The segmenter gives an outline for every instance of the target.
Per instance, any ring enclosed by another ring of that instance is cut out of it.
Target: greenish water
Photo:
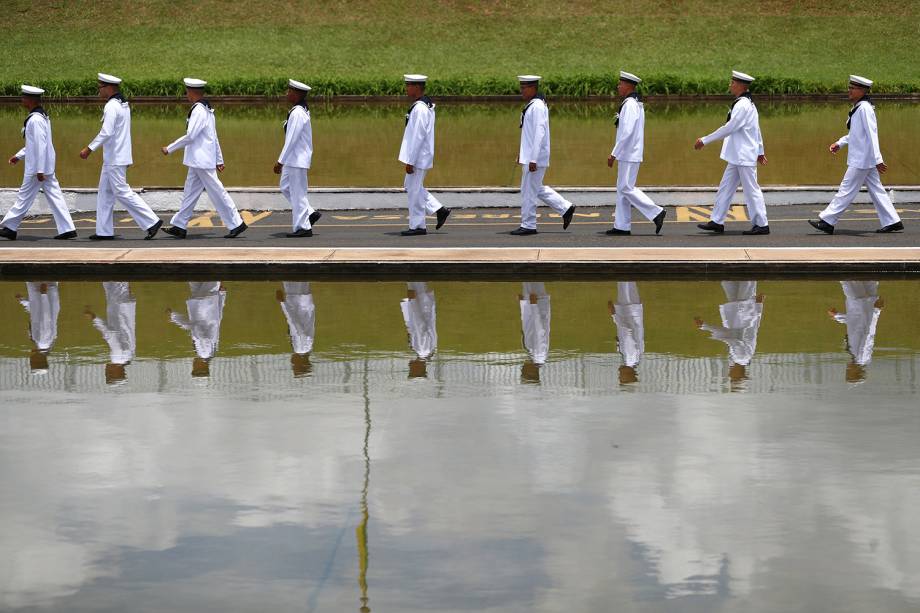
[[[920,605],[920,450],[920,335],[916,330],[920,285],[913,281],[829,281],[550,283],[59,282],[0,283],[0,425],[0,609],[7,611],[685,611],[916,611]]]
[[[317,103],[311,107],[315,150],[310,176],[311,186],[402,186],[403,170],[397,161],[406,104],[338,105]],[[442,104],[438,106],[435,167],[426,180],[430,186],[518,186],[521,174],[515,162],[519,143],[519,104]],[[798,103],[758,102],[769,164],[759,171],[761,184],[838,184],[845,170],[845,155],[831,156],[826,147],[846,132],[845,123],[849,106],[846,102]],[[692,147],[696,138],[714,130],[725,120],[726,103],[647,103],[646,150],[639,181],[643,185],[718,185],[723,168],[717,144],[695,152]],[[607,169],[606,160],[615,139],[613,120],[617,103],[551,103],[552,158],[547,180],[552,185],[614,186],[615,170]],[[218,131],[228,167],[223,176],[224,184],[238,186],[278,185],[271,168],[281,149],[286,106],[247,107],[217,104]],[[133,187],[182,186],[186,177],[180,154],[164,158],[158,150],[184,132],[186,105],[133,106],[134,166],[128,175]],[[58,177],[64,186],[96,187],[101,156],[80,160],[77,154],[99,130],[101,106],[49,105],[58,157]],[[877,105],[882,152],[890,169],[884,180],[891,184],[920,184],[920,168],[914,148],[920,137],[920,104],[880,101]],[[10,155],[21,147],[22,108],[0,106],[0,141]],[[21,183],[21,167],[2,166],[0,186],[15,187]]]

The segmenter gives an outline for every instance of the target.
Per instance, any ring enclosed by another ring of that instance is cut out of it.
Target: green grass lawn
[[[21,82],[36,82],[55,94],[93,94],[97,70],[122,75],[131,94],[172,94],[180,92],[179,78],[192,75],[212,81],[214,94],[279,94],[288,75],[315,85],[318,94],[398,94],[404,71],[430,74],[432,94],[503,94],[516,92],[515,75],[526,71],[544,75],[546,92],[561,95],[609,94],[614,90],[616,70],[626,69],[645,77],[646,93],[723,93],[732,67],[758,76],[758,90],[768,93],[802,93],[844,91],[848,73],[861,73],[878,81],[877,92],[920,92],[920,1],[762,0],[743,3],[650,0],[525,2],[450,0],[321,0],[280,3],[213,0],[161,0],[76,2],[61,0],[7,0],[2,5],[4,53],[0,59],[0,92],[15,95]]]

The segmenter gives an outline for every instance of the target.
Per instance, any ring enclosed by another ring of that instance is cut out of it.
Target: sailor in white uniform
[[[29,315],[30,319],[29,333],[33,346],[30,352],[30,366],[33,372],[46,372],[48,368],[48,361],[47,357],[52,348],[57,336],[57,321],[60,311],[60,304],[59,287],[57,282],[26,282],[27,298],[17,294],[17,299]]]
[[[851,356],[851,361],[847,368],[846,379],[850,382],[862,381],[865,377],[865,366],[871,362],[875,339],[876,329],[884,302],[878,295],[879,281],[840,281],[845,297],[846,313],[839,313],[834,307],[828,310],[829,316],[839,323],[846,325],[846,347]]]
[[[640,165],[643,160],[645,115],[643,105],[636,90],[641,79],[632,73],[621,71],[618,86],[618,92],[622,99],[620,107],[615,119],[616,133],[615,145],[607,161],[608,167],[613,167],[614,162],[618,163],[616,205],[614,227],[606,231],[606,235],[631,235],[631,208],[634,207],[644,216],[655,223],[656,234],[660,233],[666,214],[665,210],[656,204],[641,190],[636,187],[636,181]]]
[[[21,103],[29,112],[24,122],[22,133],[26,145],[7,161],[12,165],[17,164],[21,159],[25,159],[23,182],[19,190],[16,203],[12,206],[0,222],[0,237],[15,241],[20,224],[30,209],[40,189],[43,191],[56,225],[58,234],[53,238],[61,240],[76,238],[77,234],[66,202],[55,174],[56,156],[52,141],[51,121],[41,105],[44,90],[30,85],[22,85],[21,90],[22,96]]]
[[[429,289],[426,282],[408,282],[406,298],[401,300],[400,305],[408,336],[408,341],[411,348],[417,357],[409,362],[409,378],[426,377],[427,362],[436,351],[438,341],[436,325],[436,310],[435,295],[433,291]]]
[[[106,298],[106,319],[102,319],[88,308],[84,314],[91,320],[93,326],[101,333],[110,350],[110,358],[106,366],[106,383],[116,383],[125,380],[125,366],[133,360],[136,349],[136,298],[131,294],[129,282],[102,282]]]
[[[537,234],[536,208],[538,199],[550,206],[562,217],[563,229],[568,229],[576,207],[551,188],[543,185],[544,176],[549,165],[550,155],[550,143],[549,112],[543,95],[537,92],[541,77],[536,75],[520,75],[518,78],[522,97],[526,103],[520,119],[521,137],[517,161],[522,168],[521,198],[521,226],[509,233],[518,236]]]
[[[637,382],[636,368],[644,352],[644,324],[643,305],[635,282],[617,282],[617,303],[608,302],[608,310],[616,326],[617,338],[617,347],[624,361],[619,370],[619,379],[621,384]]]
[[[880,180],[880,174],[888,171],[880,150],[875,109],[868,94],[874,81],[857,75],[851,75],[848,88],[848,97],[853,104],[846,123],[849,133],[828,147],[830,152],[836,155],[841,147],[848,146],[847,170],[836,195],[825,209],[818,215],[819,219],[808,221],[813,227],[828,234],[832,234],[839,219],[857,196],[862,185],[866,185],[871,200],[881,223],[878,234],[904,230],[903,224]]]
[[[129,103],[120,92],[121,78],[98,72],[98,89],[100,97],[107,100],[103,110],[102,127],[97,135],[79,154],[82,159],[86,159],[101,146],[104,152],[97,197],[96,232],[88,237],[92,240],[114,240],[114,209],[116,201],[125,207],[139,227],[146,231],[145,241],[154,238],[163,223],[142,198],[132,190],[126,179],[127,168],[133,164],[131,133],[131,114]]]
[[[321,213],[317,212],[311,207],[307,196],[308,186],[308,171],[311,165],[313,149],[311,117],[306,98],[311,87],[299,81],[288,79],[287,101],[293,105],[283,125],[285,138],[282,150],[274,167],[275,174],[280,174],[280,190],[292,207],[292,232],[285,235],[292,238],[313,236],[312,226],[321,217]]]
[[[724,139],[720,156],[727,164],[717,194],[710,221],[697,226],[701,229],[717,233],[724,233],[724,224],[734,195],[740,183],[743,189],[748,215],[754,225],[742,235],[764,235],[770,233],[763,194],[757,179],[757,165],[767,164],[759,121],[759,114],[751,98],[749,87],[754,80],[753,76],[733,70],[730,91],[736,97],[728,114],[726,123],[711,134],[698,138],[694,146],[698,150],[712,142]]]
[[[424,186],[425,175],[433,167],[435,124],[435,105],[425,93],[425,88],[428,76],[419,74],[404,74],[407,96],[413,101],[406,115],[406,124],[398,158],[405,166],[404,186],[408,196],[409,220],[409,228],[400,234],[405,236],[427,235],[426,214],[435,214],[437,220],[436,229],[441,229],[450,213]]]
[[[224,170],[224,161],[216,130],[214,111],[204,96],[205,80],[185,78],[186,96],[192,106],[188,114],[186,134],[167,146],[161,148],[162,154],[167,155],[181,148],[185,148],[183,164],[189,168],[180,208],[163,231],[177,238],[186,238],[188,224],[193,214],[195,206],[203,191],[207,192],[223,223],[231,231],[223,238],[237,238],[247,227],[240,215],[235,204],[216,174]]]
[[[522,380],[526,382],[539,382],[539,370],[546,362],[548,356],[550,339],[551,308],[550,299],[543,282],[523,282],[522,293],[518,297],[521,314],[522,336],[522,343],[530,358],[522,367]]]
[[[755,352],[759,327],[762,321],[764,296],[757,293],[757,281],[723,281],[722,285],[727,302],[720,306],[722,326],[714,326],[704,323],[702,319],[696,318],[695,323],[699,329],[710,332],[712,339],[721,341],[728,346],[730,364],[729,375],[733,382],[746,378],[746,367],[750,364]]]
[[[313,348],[315,333],[315,306],[310,283],[306,282],[282,281],[283,289],[277,291],[276,296],[287,322],[292,349],[291,364],[295,376],[302,376],[308,374],[312,368],[309,359]]]
[[[190,333],[197,357],[193,361],[192,376],[209,376],[209,363],[216,353],[219,344],[220,328],[224,306],[226,301],[226,291],[220,281],[213,282],[190,282],[190,297],[186,302],[188,315],[177,314],[170,309],[166,310],[171,322]]]

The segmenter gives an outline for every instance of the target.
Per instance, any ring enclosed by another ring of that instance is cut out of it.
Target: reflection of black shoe
[[[436,213],[437,220],[436,229],[439,229],[443,226],[451,212],[450,210],[443,206],[437,210]]]
[[[568,228],[572,220],[574,212],[576,207],[572,204],[565,212],[562,216],[563,224],[563,228],[564,230]]]
[[[306,229],[300,228],[295,231],[291,233],[287,233],[286,237],[294,238],[301,237],[312,237],[313,233],[312,229]]]
[[[165,233],[180,239],[185,239],[187,235],[187,230],[176,226],[168,226],[160,229]]]
[[[827,234],[832,235],[834,232],[835,227],[821,219],[816,220],[808,220],[809,224],[816,229],[821,231]]]
[[[902,221],[897,222],[883,227],[876,230],[877,233],[888,233],[900,231],[904,231],[904,227]]]
[[[770,234],[769,226],[760,226],[754,225],[751,229],[742,232],[743,235],[766,235]]]
[[[11,240],[16,240],[17,232],[4,227],[0,227],[0,237],[5,238]]]
[[[158,220],[157,222],[146,230],[146,235],[143,240],[149,240],[153,239],[156,235],[158,231],[163,225],[163,220]]]
[[[104,235],[92,234],[87,238],[90,240],[97,241],[101,241],[114,240],[114,235]]]
[[[249,227],[242,221],[240,225],[232,229],[229,233],[224,236],[224,238],[231,239],[236,238]]]
[[[655,227],[655,231],[656,235],[660,234],[666,215],[666,210],[663,209],[653,220]]]
[[[520,236],[534,235],[538,233],[536,229],[531,229],[520,227],[519,228],[510,232],[511,235]]]
[[[724,225],[716,223],[712,221],[709,221],[705,223],[697,224],[697,227],[702,230],[710,231],[716,233],[724,233]]]
[[[614,227],[610,229],[605,232],[606,235],[631,235],[631,231],[625,230],[621,230]]]
[[[410,229],[412,228],[399,232],[403,236],[409,236],[426,235],[428,231],[424,228]]]
[[[74,230],[68,231],[54,236],[54,239],[59,240],[64,240],[73,239],[77,237],[77,232]]]
[[[322,216],[322,213],[318,211],[315,211],[309,215],[308,219],[312,227]]]

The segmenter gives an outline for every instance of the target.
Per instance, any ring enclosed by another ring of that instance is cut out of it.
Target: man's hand
[[[694,322],[697,327],[697,328],[701,328],[704,324],[704,321],[699,317],[694,317]]]
[[[37,172],[36,177],[39,182],[43,182],[45,178],[45,177],[44,173],[38,173]]]
[[[609,155],[607,159],[607,163],[608,167],[612,168],[616,159],[612,154],[610,155]]]
[[[537,170],[537,166],[536,162],[530,162],[528,166],[528,170],[531,172],[536,172]]]
[[[274,165],[273,170],[274,174],[281,174],[283,166],[280,162],[276,162]]]
[[[225,167],[225,165],[223,164],[217,164],[216,167],[217,172],[221,173],[224,171]]]
[[[837,309],[832,307],[827,310],[828,317],[829,316],[833,319],[838,313]]]
[[[80,152],[79,154],[80,158],[85,160],[89,157],[92,152],[88,147],[84,147]]]
[[[406,164],[405,167],[406,174],[414,174],[414,166],[411,164]]]
[[[840,148],[839,144],[835,142],[829,146],[829,152],[836,155],[839,152]]]
[[[764,301],[764,294],[757,294],[755,297],[755,302],[761,305]]]
[[[277,289],[275,295],[276,299],[280,304],[280,302],[284,302],[286,297],[285,292],[281,289]]]
[[[166,146],[162,146],[164,147],[161,147],[161,151],[164,156],[168,156],[169,154],[168,148]]]
[[[705,145],[705,144],[702,139],[703,138],[698,138],[695,143],[694,146],[694,150],[698,150],[702,149]]]
[[[607,306],[609,315],[615,315],[615,306],[613,302],[614,301],[608,301]]]
[[[16,165],[20,159],[15,156],[13,156],[9,158],[8,163],[11,165]]]
[[[758,163],[761,165],[766,165],[767,163],[767,157],[764,155],[759,155],[757,159]]]
[[[884,306],[884,301],[882,298],[878,298],[875,302],[874,304],[874,308],[882,309]]]
[[[92,320],[96,317],[95,313],[91,310],[90,306],[86,306],[84,310],[84,316],[88,319]]]
[[[879,173],[885,173],[888,169],[887,165],[883,162],[878,164],[877,163],[876,167]]]

